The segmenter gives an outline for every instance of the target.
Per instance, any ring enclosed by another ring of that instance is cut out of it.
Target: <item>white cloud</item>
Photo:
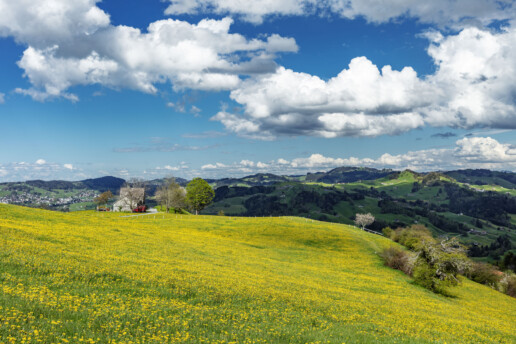
[[[381,71],[364,56],[352,60],[348,68],[332,79],[325,81],[316,76],[297,72],[281,67],[274,73],[251,78],[243,82],[240,87],[231,92],[231,98],[246,108],[243,116],[221,112],[212,118],[220,121],[230,130],[245,136],[254,135],[267,138],[277,135],[311,135],[327,137],[346,136],[374,136],[384,134],[395,134],[422,126],[424,122],[420,114],[416,113],[414,109],[430,105],[435,96],[430,87],[417,77],[416,71],[409,67],[397,72],[389,66],[383,67]]]
[[[436,24],[440,26],[461,27],[469,25],[486,25],[496,20],[515,19],[514,4],[513,0],[504,0],[500,1],[492,0],[436,0],[430,1],[408,0],[402,0],[386,2],[382,0],[325,0],[324,3],[329,7],[332,12],[338,13],[347,18],[354,18],[358,16],[364,16],[369,22],[381,23],[390,21],[396,18],[406,16],[416,18],[423,22]]]
[[[267,172],[285,175],[297,175],[309,172],[323,171],[343,166],[361,166],[379,168],[390,168],[396,170],[411,169],[417,171],[423,171],[448,170],[470,168],[483,168],[516,171],[516,147],[506,143],[501,143],[491,137],[467,137],[456,141],[455,146],[446,148],[411,151],[401,154],[395,154],[385,153],[377,157],[331,157],[316,153],[306,157],[300,157],[289,160],[281,158],[265,162],[255,162],[248,160],[232,163],[215,163],[203,165],[200,169],[190,169],[186,163],[182,162],[175,166],[169,165],[146,170],[143,175],[157,177],[167,176],[172,172],[178,173],[181,177],[192,178],[198,176],[218,178],[234,176],[240,176]],[[52,179],[79,180],[87,177],[83,170],[69,164],[56,164],[40,159],[34,163],[21,162],[5,164],[0,164],[0,182],[28,180],[33,179]],[[120,170],[102,171],[103,175],[114,175],[126,178],[133,176],[142,176],[139,171]],[[99,174],[97,170],[87,176]]]
[[[169,165],[165,165],[163,169],[171,171],[178,171],[179,169],[179,167],[175,166],[174,167]]]
[[[473,137],[469,138],[464,138],[457,141],[457,147],[454,153],[457,156],[469,162],[480,163],[502,163],[507,162],[512,163],[516,163],[516,148],[508,144],[503,144],[489,137]]]
[[[390,168],[396,170],[410,169],[417,171],[429,171],[471,168],[483,168],[516,171],[516,147],[501,143],[489,137],[475,137],[473,138],[465,138],[456,141],[455,147],[449,148],[409,151],[403,154],[394,155],[385,153],[376,158],[367,158],[347,157],[339,158],[329,157],[316,153],[306,157],[289,160],[281,159],[273,160],[266,164],[244,160],[238,163],[221,166],[216,169],[214,165],[207,165],[211,167],[204,170],[217,170],[213,177],[248,174],[262,172],[265,168],[268,172],[286,175],[327,170],[343,166],[361,166],[379,168]]]
[[[300,0],[272,0],[250,1],[228,0],[170,0],[171,3],[164,13],[171,15],[184,14],[193,14],[202,12],[209,10],[218,14],[235,13],[241,15],[246,20],[255,23],[261,23],[264,16],[274,14],[287,15],[291,15],[295,14],[299,15],[304,13],[306,1]]]
[[[201,169],[204,170],[213,170],[217,169],[226,168],[227,166],[225,164],[218,162],[214,164],[207,164],[202,166]]]
[[[455,35],[445,37],[434,32],[425,35],[432,40],[428,50],[437,67],[435,74],[420,78],[412,68],[406,67],[399,71],[392,70],[391,66],[385,66],[380,70],[365,57],[354,58],[340,74],[326,82],[317,76],[297,72],[281,67],[274,72],[249,78],[231,93],[231,98],[245,109],[242,114],[220,111],[212,120],[220,121],[228,130],[245,137],[272,139],[281,135],[300,135],[325,137],[394,135],[427,125],[466,128],[484,127],[501,129],[516,128],[516,30],[509,27],[500,32],[492,32],[475,28],[468,28]]]
[[[511,0],[439,0],[428,2],[401,0],[386,5],[383,0],[295,0],[248,2],[236,0],[170,0],[168,14],[212,12],[219,14],[232,13],[254,22],[260,22],[266,15],[299,15],[333,12],[350,19],[361,15],[371,22],[385,22],[401,16],[408,16],[444,26],[467,27],[457,34],[446,36],[435,30],[424,34],[431,42],[428,52],[436,64],[437,73],[420,78],[410,66],[397,71],[386,65],[381,70],[365,57],[356,57],[341,73],[327,81],[316,76],[276,66],[275,60],[277,52],[296,52],[298,48],[294,39],[272,34],[256,40],[231,31],[232,18],[216,20],[205,19],[195,23],[172,19],[155,21],[144,30],[126,26],[114,26],[110,24],[109,16],[96,6],[98,0],[26,0],[14,1],[0,0],[0,36],[10,36],[28,46],[18,64],[33,87],[14,90],[42,101],[56,96],[78,102],[78,96],[72,93],[73,86],[98,84],[115,89],[128,88],[151,94],[157,93],[159,84],[171,83],[174,89],[231,90],[231,98],[244,108],[243,114],[220,111],[212,120],[219,121],[230,131],[246,137],[271,140],[280,135],[302,135],[328,137],[394,135],[427,125],[459,127],[516,128],[516,29],[509,27],[500,31],[474,28],[470,24],[481,26],[496,20],[514,19],[516,10]],[[198,109],[192,106],[191,113],[198,114]]]
[[[72,164],[61,164],[47,161],[43,159],[38,159],[35,163],[19,162],[0,164],[0,182],[12,182],[38,179],[47,180],[80,180],[88,177],[83,171],[82,169],[74,167]]]
[[[113,77],[118,71],[118,65],[115,61],[100,57],[96,52],[92,52],[89,56],[80,59],[76,58],[68,58],[56,57],[58,46],[47,49],[40,50],[30,47],[25,50],[21,59],[18,64],[21,68],[25,70],[25,74],[36,89],[24,90],[17,89],[17,92],[32,96],[35,99],[42,101],[52,96],[56,97],[60,96],[74,101],[78,100],[76,96],[63,92],[74,85],[85,85],[97,83],[107,85],[112,85]]]
[[[439,69],[434,75],[428,77],[428,83],[443,91],[444,96],[432,106],[425,109],[425,120],[428,124],[436,126],[453,126],[466,128],[479,127],[504,128],[516,128],[516,100],[514,96],[516,92],[516,29],[510,28],[498,33],[472,28],[468,28],[455,35],[434,41],[427,50]]]
[[[0,0],[0,36],[13,36],[18,42],[29,45],[18,63],[33,86],[28,89],[17,89],[16,91],[42,101],[52,97],[63,97],[76,102],[79,98],[68,90],[75,86],[97,84],[116,89],[127,88],[149,93],[156,93],[158,84],[170,82],[175,90],[187,88],[205,90],[227,90],[235,88],[240,82],[240,75],[270,72],[277,68],[274,60],[277,52],[294,52],[298,50],[295,40],[274,34],[258,39],[248,39],[242,35],[229,32],[233,22],[230,17],[218,20],[204,19],[195,24],[173,19],[155,21],[143,32],[137,28],[111,25],[108,16],[96,6],[96,0],[80,0],[71,2],[63,0],[23,0],[19,2]],[[199,111],[193,107],[194,114]]]
[[[17,41],[41,48],[51,46],[56,43],[72,41],[77,35],[90,35],[110,24],[109,16],[95,5],[100,0],[76,0],[72,1],[66,0],[0,0],[0,36],[13,36]]]
[[[258,24],[262,22],[265,16],[282,15],[301,15],[333,13],[349,19],[363,17],[370,22],[381,23],[405,16],[415,18],[426,23],[455,27],[467,25],[486,25],[496,20],[513,19],[514,15],[513,1],[509,0],[496,1],[492,0],[435,0],[431,1],[403,0],[391,1],[387,3],[383,0],[273,0],[251,1],[229,0],[167,0],[171,3],[164,13],[171,15],[182,14],[193,14],[210,12],[218,14],[234,13],[247,21]]]

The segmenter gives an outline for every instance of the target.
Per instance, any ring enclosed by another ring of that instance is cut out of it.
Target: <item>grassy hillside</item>
[[[197,216],[154,215],[138,217],[121,217],[117,214],[87,212],[59,213],[0,204],[0,343],[231,343],[370,343],[374,342],[393,343],[515,343],[516,300],[481,285],[465,280],[461,286],[452,290],[454,297],[439,296],[415,285],[401,272],[384,267],[376,252],[393,243],[382,237],[366,233],[349,226],[304,220],[299,218],[240,218]]]
[[[356,213],[371,212],[377,220],[370,228],[378,231],[387,226],[393,227],[406,226],[416,223],[422,224],[431,229],[435,235],[460,236],[461,242],[469,246],[489,246],[501,236],[507,235],[512,243],[512,249],[516,249],[516,203],[511,191],[516,191],[485,185],[478,187],[498,192],[480,192],[444,174],[435,172],[424,174],[407,171],[397,172],[375,180],[364,180],[341,184],[331,184],[310,181],[281,183],[265,187],[223,187],[216,189],[216,196],[212,205],[205,209],[203,213],[216,214],[222,210],[226,215],[239,216],[267,216],[290,215],[352,225]],[[501,259],[507,251],[493,250],[475,258],[493,262]]]

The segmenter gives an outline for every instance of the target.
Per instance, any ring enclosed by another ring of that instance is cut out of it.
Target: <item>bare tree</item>
[[[165,183],[156,193],[156,197],[160,205],[166,208],[167,214],[172,207],[177,211],[186,207],[186,190],[177,183],[173,177],[166,179]]]
[[[370,213],[365,213],[367,214],[356,214],[355,221],[354,219],[355,224],[361,228],[363,231],[365,228],[365,227],[373,223],[375,220],[374,216]]]
[[[132,209],[144,204],[145,202],[145,183],[142,179],[134,178],[126,182],[120,190],[120,197],[124,205]]]

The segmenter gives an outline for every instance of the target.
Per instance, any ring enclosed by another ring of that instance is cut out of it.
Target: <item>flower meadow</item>
[[[463,278],[461,285],[450,290],[452,296],[437,295],[416,285],[403,273],[384,266],[378,254],[383,248],[396,245],[386,238],[361,231],[353,227],[289,217],[275,218],[244,218],[161,214],[136,217],[122,217],[118,214],[88,212],[60,213],[0,204],[0,343],[318,343],[516,343],[516,300],[491,289]]]

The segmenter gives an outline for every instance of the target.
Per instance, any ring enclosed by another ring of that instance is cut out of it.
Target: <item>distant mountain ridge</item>
[[[0,185],[6,186],[24,184],[37,188],[49,191],[56,190],[89,189],[102,192],[106,191],[117,192],[125,182],[125,180],[120,178],[109,176],[96,178],[70,182],[72,181],[53,180],[49,181],[37,180],[31,180],[23,182],[18,182],[0,183]]]
[[[464,170],[458,170],[445,172],[443,173],[447,175],[462,183],[466,183],[478,185],[494,184],[499,185],[506,188],[516,188],[516,173],[511,172],[493,171],[485,169],[466,169]]]
[[[355,182],[361,180],[372,180],[384,177],[396,171],[389,169],[383,169],[381,170],[373,168],[361,167],[339,167],[326,172],[308,173],[306,177],[306,181],[320,182],[332,184],[337,183],[344,183]]]
[[[288,182],[309,182],[334,184],[373,180],[390,176],[395,179],[402,172],[391,169],[380,169],[364,167],[338,167],[325,172],[310,172],[305,175],[280,175],[269,173],[258,173],[242,177],[209,178],[205,180],[215,188],[223,186],[265,186]],[[449,177],[459,182],[477,185],[495,184],[503,187],[516,189],[516,172],[493,171],[485,169],[465,169],[439,172],[418,172],[408,171],[417,176],[426,177],[438,174]],[[47,190],[59,189],[64,190],[85,188],[102,192],[110,190],[115,194],[126,181],[124,179],[111,176],[94,178],[77,181],[70,181],[54,180],[50,181],[36,180],[31,180],[23,182],[8,182],[0,183],[0,186],[18,185],[23,184]],[[146,182],[151,193],[166,181],[164,177],[147,181]],[[185,186],[190,181],[183,178],[175,178],[180,185]]]

